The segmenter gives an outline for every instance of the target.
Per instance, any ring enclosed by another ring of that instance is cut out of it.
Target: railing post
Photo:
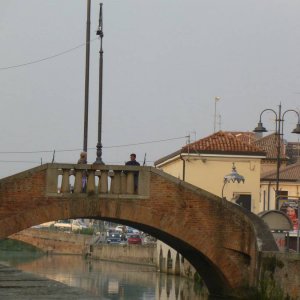
[[[127,177],[127,189],[126,187],[127,194],[134,194],[134,174],[133,172],[129,172],[128,170]]]
[[[75,193],[81,193],[82,191],[82,176],[83,178],[82,173],[83,171],[79,169],[74,169],[75,175],[74,192]]]
[[[123,172],[121,172],[121,192],[122,194],[126,194],[127,187],[126,178],[126,174]]]
[[[113,193],[114,189],[114,178],[115,174],[113,170],[109,170],[108,172],[108,176],[111,178],[110,189],[110,193]]]
[[[101,170],[100,179],[99,177],[98,192],[101,193],[107,193],[108,191],[108,172],[103,170]]]
[[[57,193],[58,191],[58,169],[56,168],[49,168],[48,166],[47,173],[47,193]]]
[[[114,194],[120,194],[121,190],[121,172],[119,171],[114,171],[114,176],[112,177],[112,181],[111,192]]]
[[[93,170],[89,170],[88,174],[87,187],[87,193],[90,194],[94,194],[95,192],[95,171]]]
[[[62,181],[61,188],[61,193],[70,193],[70,189],[69,176],[69,169],[63,169]]]

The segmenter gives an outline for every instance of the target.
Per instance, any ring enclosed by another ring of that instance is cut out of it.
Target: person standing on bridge
[[[140,163],[136,161],[136,155],[137,154],[134,153],[130,154],[130,160],[125,163],[126,166],[140,166]],[[138,172],[134,172],[134,191],[137,192],[138,188]]]
[[[84,171],[82,175],[82,192],[86,193],[87,181],[87,171]],[[78,164],[87,164],[87,152],[84,152],[84,151],[80,153],[80,158],[77,163]]]

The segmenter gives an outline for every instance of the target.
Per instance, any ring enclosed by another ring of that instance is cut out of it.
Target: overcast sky
[[[103,132],[103,161],[108,164],[122,164],[129,159],[130,152],[136,152],[141,163],[146,152],[148,165],[165,155],[177,150],[187,142],[185,136],[191,134],[192,141],[212,134],[214,127],[214,104],[216,95],[221,98],[217,105],[217,114],[221,114],[221,126],[217,123],[217,129],[251,131],[257,124],[260,112],[266,108],[278,109],[278,103],[282,103],[283,109],[300,109],[300,1],[296,0],[150,0],[103,0],[104,25]],[[38,165],[53,160],[51,151],[56,150],[55,162],[76,162],[83,144],[85,46],[77,47],[85,43],[86,21],[86,0],[0,0],[0,99],[1,103],[0,118],[1,125],[0,178]],[[99,40],[96,35],[99,11],[99,1],[92,0],[91,33],[91,52],[89,118],[88,161],[93,162],[96,157],[98,105]],[[297,141],[298,137],[288,133],[295,127],[297,120],[295,113],[287,113],[284,131],[288,141]],[[267,112],[262,118],[267,129],[274,130],[274,116]],[[169,139],[178,138],[170,141],[120,147],[109,147]],[[47,58],[41,62],[20,67],[8,68]],[[54,58],[49,57],[69,50],[77,48]],[[3,153],[25,151],[37,153]],[[65,153],[58,150],[74,150]]]

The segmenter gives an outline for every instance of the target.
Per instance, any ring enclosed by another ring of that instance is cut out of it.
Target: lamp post
[[[99,26],[96,34],[99,35],[100,39],[100,48],[99,55],[100,53],[99,64],[99,101],[98,122],[98,142],[96,147],[97,149],[97,157],[95,163],[96,164],[102,164],[103,166],[104,162],[102,160],[102,97],[103,77],[103,57],[102,40],[104,35],[103,32],[103,24],[102,9],[103,3],[100,3],[99,25]]]
[[[91,4],[91,0],[87,0],[87,14],[86,35],[86,53],[85,74],[85,92],[84,113],[84,132],[83,147],[83,151],[87,152],[88,134],[88,112],[89,92],[89,75],[90,55],[90,22]]]
[[[267,132],[266,128],[264,126],[263,128],[262,119],[262,114],[267,111],[269,111],[273,112],[276,118],[275,120],[276,124],[275,128],[276,142],[277,151],[276,166],[276,188],[275,192],[276,208],[278,209],[279,187],[280,173],[281,157],[281,141],[283,134],[283,127],[284,117],[286,113],[291,112],[295,112],[298,117],[298,122],[295,129],[291,132],[293,133],[300,134],[300,117],[299,113],[295,110],[291,109],[285,110],[287,111],[282,112],[282,108],[280,103],[278,109],[278,112],[272,109],[268,108],[263,110],[260,114],[260,119],[258,123],[258,125],[254,130],[254,132],[260,132],[258,133]]]
[[[239,183],[242,182],[244,183],[245,179],[242,175],[238,174],[236,170],[235,164],[233,163],[232,169],[231,173],[225,176],[224,177],[224,183],[222,189],[222,199],[224,198],[223,193],[224,195],[224,189],[226,184],[232,182],[234,183],[235,182]]]

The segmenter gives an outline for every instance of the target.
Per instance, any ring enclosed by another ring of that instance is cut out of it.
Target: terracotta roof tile
[[[187,145],[182,148],[182,153],[217,153],[236,154],[259,155],[265,155],[264,151],[260,148],[259,148],[252,144],[242,142],[235,134],[231,132],[226,132],[220,131],[216,133],[205,138],[199,140],[193,143]]]
[[[234,131],[226,131],[226,132],[234,135],[238,140],[247,144],[251,144],[258,139],[255,133],[254,132],[250,132]]]
[[[254,141],[253,145],[254,145],[260,148],[264,151],[266,152],[266,159],[277,159],[277,137],[275,133],[273,133],[255,141]],[[287,159],[285,152],[285,147],[283,142],[281,141],[280,140],[281,148],[281,156],[280,154],[281,159]]]
[[[280,170],[279,179],[285,181],[283,180],[290,181],[300,181],[300,163],[294,163],[296,164],[292,164],[285,167],[280,168]],[[275,171],[272,171],[262,174],[261,179],[264,180],[275,180],[277,176],[277,172]]]

